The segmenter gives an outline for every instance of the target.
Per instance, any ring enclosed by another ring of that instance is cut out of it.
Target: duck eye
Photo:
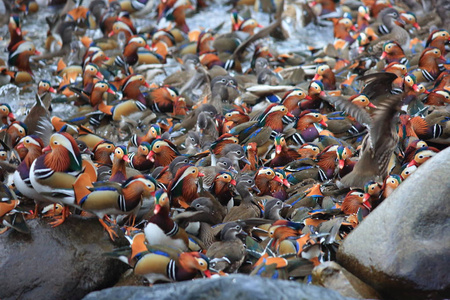
[[[161,145],[156,145],[156,149],[157,147],[159,150],[160,146]]]
[[[248,180],[247,183],[251,184],[253,182],[250,180]]]
[[[192,170],[191,174],[192,172],[193,174],[197,171],[193,170]]]
[[[361,193],[360,192],[359,197],[363,198],[364,196],[365,195]]]
[[[419,155],[419,159],[423,159],[425,157],[423,155]]]
[[[201,205],[199,204],[195,204],[197,205],[195,206],[199,208]]]
[[[228,179],[228,176],[226,175],[223,176],[224,179]]]
[[[239,155],[241,154],[241,151],[239,151],[235,152]]]

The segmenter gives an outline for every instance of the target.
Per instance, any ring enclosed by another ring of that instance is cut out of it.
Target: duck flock
[[[3,229],[31,233],[27,223],[30,218],[45,218],[51,226],[64,226],[66,218],[97,218],[105,230],[105,238],[113,240],[125,236],[131,245],[106,254],[121,259],[150,282],[190,280],[196,277],[224,276],[235,272],[309,282],[313,267],[325,261],[335,260],[338,247],[349,233],[423,163],[448,145],[450,134],[450,65],[446,64],[450,37],[433,1],[355,0],[280,1],[232,0],[222,8],[231,20],[211,29],[190,27],[190,17],[203,12],[214,1],[164,0],[138,0],[49,3],[55,13],[47,17],[46,42],[33,40],[22,27],[22,22],[48,8],[31,0],[0,0],[1,24],[10,30],[3,40],[7,42],[7,61],[0,60],[0,85],[12,84],[36,91],[32,99],[35,103],[26,116],[16,119],[12,101],[4,94],[0,99],[1,133],[1,192],[0,213]],[[334,40],[323,48],[303,47],[303,51],[282,53],[274,47],[281,41],[292,39],[292,30],[303,24],[309,28],[327,28],[333,31]],[[261,11],[272,21],[263,27],[251,16]],[[44,79],[32,74],[44,66],[51,69],[51,78]],[[52,110],[55,106],[64,107],[64,118]],[[177,68],[177,72],[165,73],[168,66]]]

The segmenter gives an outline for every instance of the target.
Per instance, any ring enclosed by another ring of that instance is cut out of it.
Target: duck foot
[[[118,235],[112,227],[107,225],[104,221],[103,219],[99,218],[99,221],[100,223],[105,229],[108,233],[112,241],[116,240],[115,239],[114,236],[117,237],[118,237]]]
[[[56,227],[62,224],[69,215],[70,213],[69,208],[66,206],[64,206],[62,210],[61,216],[55,217],[57,216],[53,217],[56,219],[54,221],[49,223],[52,227]]]

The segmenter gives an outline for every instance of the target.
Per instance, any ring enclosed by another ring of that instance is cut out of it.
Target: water
[[[293,15],[293,6],[289,6],[289,13],[284,17],[283,26],[290,36],[286,41],[276,41],[272,38],[266,38],[259,41],[279,53],[305,51],[307,46],[321,47],[332,41],[332,28],[315,26],[311,24],[305,27],[301,26],[301,12],[297,7]],[[187,17],[187,23],[191,29],[212,29],[224,23],[219,34],[231,31],[230,5],[225,5],[223,0],[212,3],[200,12]],[[44,45],[48,28],[45,17],[58,13],[58,9],[41,6],[38,13],[23,17],[22,31],[26,32],[25,38],[34,42],[37,50],[44,53]],[[9,103],[20,121],[35,102],[36,84],[20,88],[20,93],[16,88],[9,86],[0,87],[0,101]],[[61,79],[53,75],[56,62],[49,65],[45,62],[32,63],[35,83],[42,79],[48,80],[54,85],[58,85]],[[168,25],[163,22],[156,24],[156,14],[155,13],[145,18],[135,19],[135,25],[137,29],[151,25],[161,27]],[[270,15],[262,12],[256,12],[250,7],[251,16],[264,26],[270,23]],[[53,109],[53,114],[63,118],[68,117],[72,110],[68,110],[66,104],[54,104]],[[154,83],[161,83],[165,76],[177,70],[179,68],[167,67],[164,75],[155,76]],[[0,42],[0,49],[6,49],[10,38],[2,38]],[[0,58],[7,62],[8,55],[6,51],[0,51]],[[95,31],[91,30],[89,34],[94,37],[100,37],[100,30]],[[176,64],[172,59],[168,59],[168,65]],[[83,5],[88,6],[90,1],[84,1]],[[8,29],[2,28],[3,32]]]

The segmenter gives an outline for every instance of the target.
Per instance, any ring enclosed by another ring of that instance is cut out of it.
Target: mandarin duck
[[[209,190],[212,195],[216,197],[216,198],[222,205],[226,206],[232,199],[234,195],[234,186],[236,186],[236,182],[231,173],[226,171],[220,171],[214,178]]]
[[[29,41],[23,41],[18,43],[12,47],[9,53],[8,59],[8,63],[10,67],[14,66],[20,71],[24,71],[30,73],[31,75],[33,74],[30,65],[29,58],[33,55],[38,55],[41,53],[36,50],[33,42]]]
[[[199,167],[199,171],[205,175],[202,179],[202,184],[205,189],[209,189],[213,183],[214,179],[215,179],[216,175],[223,171],[227,171],[235,173],[237,173],[237,172],[233,167],[232,161],[227,157],[220,157],[217,161],[215,166]]]
[[[184,251],[188,249],[189,242],[188,241],[188,236],[185,230],[179,227],[177,223],[172,220],[169,215],[170,211],[170,201],[166,192],[160,189],[155,194],[155,200],[154,215],[147,220],[144,231],[148,245],[163,245],[173,247]]]
[[[129,259],[133,268],[134,274],[143,276],[151,284],[160,281],[181,281],[190,280],[196,277],[200,270],[205,276],[210,277],[209,264],[209,260],[207,256],[197,252],[184,252],[168,247],[162,245],[154,246],[145,245],[145,237],[144,233],[138,233],[133,238],[131,245],[131,256]]]
[[[10,34],[10,41],[8,45],[7,50],[10,52],[13,47],[18,43],[23,41],[22,29],[21,28],[22,24],[22,20],[20,16],[15,14],[14,14],[9,17],[8,29]]]
[[[382,194],[383,198],[386,198],[399,186],[402,181],[401,177],[399,175],[395,174],[392,174],[388,176],[384,182],[382,188]]]
[[[33,188],[30,181],[30,170],[31,166],[35,159],[41,156],[44,145],[43,141],[39,137],[30,135],[32,136],[27,136],[21,139],[17,147],[19,148],[25,147],[28,151],[25,157],[21,162],[14,173],[13,178],[15,186],[20,193],[24,196],[30,199],[34,199],[36,201],[35,212],[35,217],[38,212],[38,200],[43,201],[45,197],[41,197]]]
[[[438,77],[444,68],[441,64],[446,61],[444,57],[443,58],[441,51],[437,48],[433,48],[429,47],[424,49],[419,59],[418,69],[411,72],[417,77],[417,82],[434,82]]]
[[[147,88],[151,87],[150,86],[146,81],[144,77],[144,76],[137,74],[132,74],[124,78],[121,82],[121,89],[120,87],[124,99],[133,99],[137,100],[142,104],[145,106],[147,102],[144,95],[143,94],[140,90],[140,87],[143,86]]]
[[[246,249],[244,244],[239,237],[240,235],[244,234],[242,227],[239,223],[235,222],[225,224],[220,233],[220,241],[212,244],[207,250],[206,255],[210,260],[211,268],[217,271],[222,271],[228,273],[234,273],[240,268],[246,256]]]
[[[153,162],[155,167],[164,166],[168,166],[174,159],[176,157],[181,155],[176,147],[173,143],[168,140],[162,139],[156,139],[152,142],[150,151],[146,158]]]
[[[138,147],[137,152],[130,153],[128,156],[129,156],[129,166],[139,171],[144,171],[152,169],[153,163],[147,159],[147,155],[149,154],[151,147],[151,145],[147,142],[142,142]]]
[[[197,185],[198,177],[204,177],[203,173],[199,172],[198,168],[192,165],[187,164],[179,168],[174,177],[168,185],[167,189],[171,203],[171,206],[176,208],[181,206],[184,207],[188,207],[191,202],[198,197],[197,189]]]
[[[264,167],[259,169],[255,175],[255,179],[254,179],[256,187],[261,191],[256,194],[259,196],[267,195],[271,195],[273,193],[270,189],[270,183],[272,180],[277,182],[281,184],[283,184],[283,180],[278,177],[273,169],[268,167]]]
[[[427,105],[441,106],[450,105],[450,92],[446,90],[440,89],[435,89],[429,93],[425,98],[424,100],[424,104]]]
[[[299,103],[304,99],[310,99],[310,95],[309,97],[304,90],[300,89],[293,89],[293,90],[286,92],[281,101],[281,105],[282,104],[286,107],[289,112],[295,116],[298,116],[300,113]]]
[[[55,133],[51,136],[49,145],[43,149],[43,152],[51,150],[35,159],[30,168],[29,178],[32,186],[36,193],[40,194],[44,199],[51,202],[64,204],[64,210],[59,220],[55,220],[51,225],[57,226],[63,223],[68,214],[69,210],[67,205],[74,206],[75,202],[73,186],[76,180],[78,175],[82,172],[83,164],[80,151],[76,142],[72,136],[64,132]]]
[[[15,121],[15,117],[9,104],[5,103],[0,103],[0,114],[1,120],[3,125],[10,125]]]
[[[394,41],[388,41],[383,45],[382,50],[382,54],[380,58],[385,60],[387,64],[394,63],[392,62],[399,63],[405,65],[409,65],[409,62],[405,55],[404,51],[398,42]]]
[[[412,166],[414,165],[418,167],[435,155],[439,152],[439,150],[433,147],[423,147],[418,149],[417,149],[414,155],[414,158],[408,163],[408,167]]]
[[[328,127],[328,125],[325,121],[323,115],[317,112],[313,112],[309,110],[305,110],[300,113],[297,119],[295,125],[296,132],[293,135],[289,136],[289,140],[291,140],[300,146],[306,143],[311,142],[317,138],[322,130],[321,126]]]
[[[127,150],[125,146],[117,146],[114,151],[112,163],[112,168],[111,175],[108,181],[120,183],[124,182],[127,178],[126,163],[130,163],[130,161]]]
[[[299,156],[298,152],[294,149],[290,148],[287,146],[285,138],[279,134],[275,137],[274,141],[275,151],[275,155],[270,162],[269,167],[273,168],[276,167],[283,166],[292,161],[296,160]]]
[[[224,222],[229,222],[233,221],[244,220],[252,218],[260,218],[262,213],[260,207],[256,204],[253,196],[249,190],[256,187],[254,179],[247,175],[243,175],[238,179],[238,183],[236,185],[236,189],[237,193],[241,196],[241,201],[239,205],[231,207],[228,212],[223,221]]]
[[[365,197],[365,192],[360,189],[354,189],[349,192],[345,197],[342,203],[341,208],[342,212],[348,215],[351,214],[356,214],[360,209],[364,217],[365,216],[368,215],[372,208],[371,203],[368,201],[370,197]]]
[[[99,142],[94,146],[93,151],[94,155],[93,160],[98,166],[105,165],[112,165],[111,155],[113,154],[115,150],[115,146],[112,142],[105,140],[103,140]]]
[[[326,65],[321,65],[317,67],[315,76],[314,76],[313,80],[319,80],[321,81],[323,85],[325,90],[335,90],[336,88],[336,80],[334,72],[331,70],[330,66]]]
[[[14,229],[21,233],[30,234],[30,230],[25,221],[24,214],[28,214],[28,212],[19,206],[20,202],[15,194],[9,187],[4,184],[0,184],[0,196],[2,200],[0,203],[0,225],[5,226],[2,228],[0,228],[0,234],[2,234],[10,228]]]
[[[98,217],[101,224],[107,231],[111,239],[114,240],[114,236],[118,237],[117,233],[103,221],[106,215],[116,215],[130,214],[137,210],[142,202],[143,198],[150,197],[155,191],[157,183],[151,176],[145,175],[137,175],[129,178],[121,184],[113,182],[97,182],[92,184],[91,179],[88,174],[84,173],[79,175],[73,184],[73,188],[75,196],[76,205],[82,209],[92,213]]]
[[[93,88],[96,81],[105,79],[99,68],[96,64],[92,63],[88,63],[84,65],[83,70],[82,79],[83,91],[88,94],[90,94],[91,93]]]
[[[163,87],[158,87],[150,90],[149,97],[147,101],[147,106],[151,108],[153,111],[165,113],[163,112],[172,112],[174,108],[174,105],[178,97],[178,92],[175,88],[167,86],[161,86]]]
[[[131,67],[137,64],[139,59],[138,52],[138,48],[144,48],[150,51],[150,47],[142,36],[135,35],[130,38],[124,48],[123,52],[121,56],[117,56],[114,63],[124,69],[127,75],[133,73]]]

